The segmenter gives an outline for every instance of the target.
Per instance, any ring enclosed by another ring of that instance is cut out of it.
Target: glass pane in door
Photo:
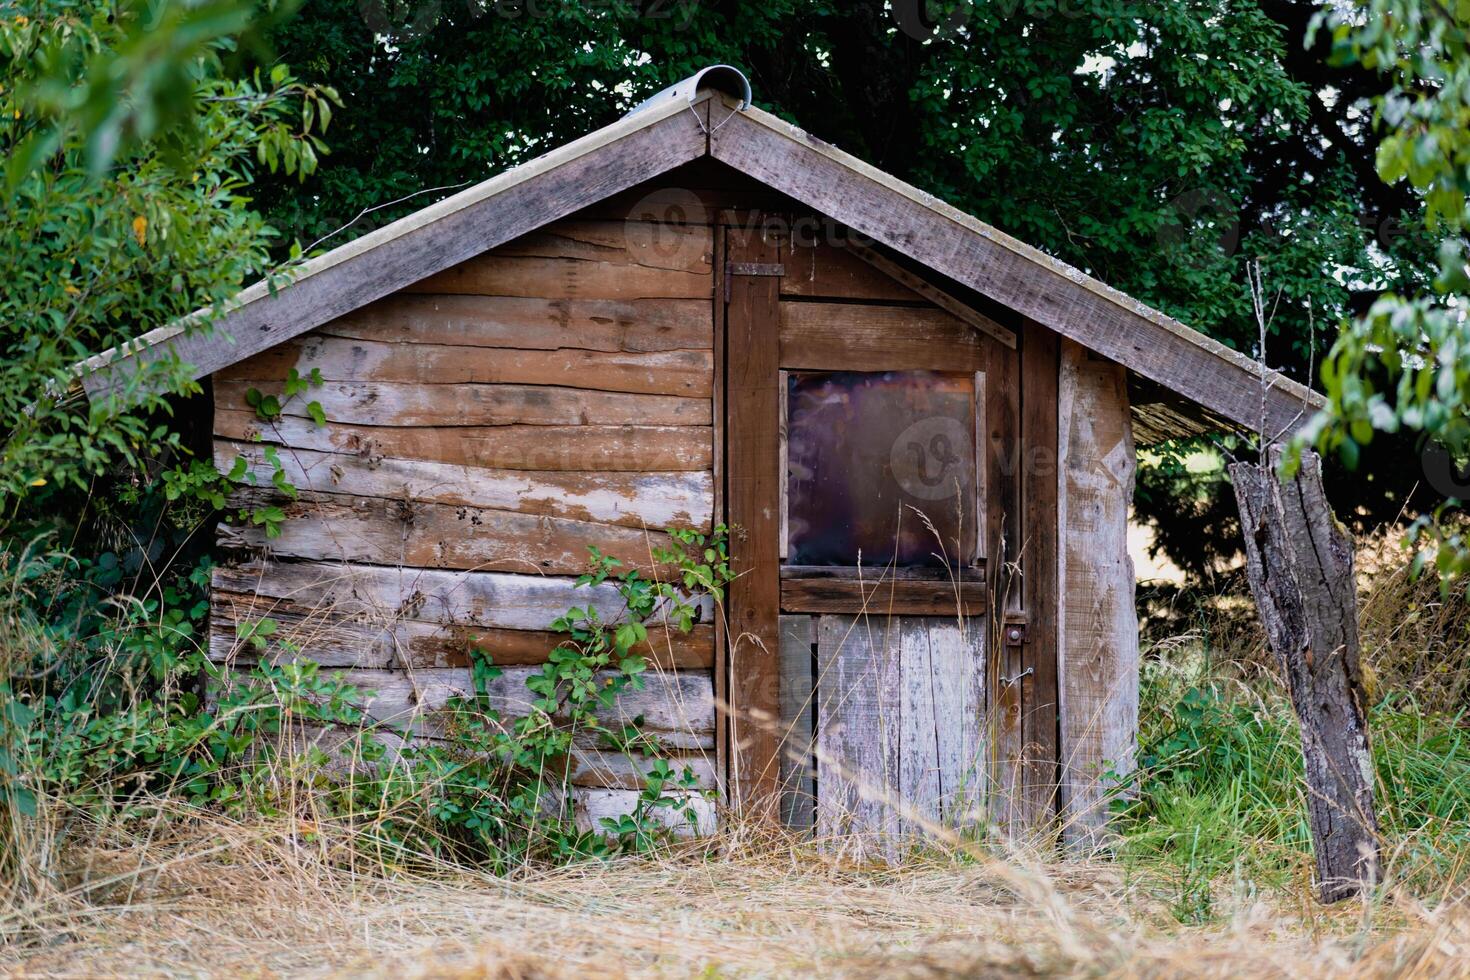
[[[929,371],[790,373],[787,386],[787,563],[792,565],[845,566],[956,567],[970,563],[976,552],[975,376]]]

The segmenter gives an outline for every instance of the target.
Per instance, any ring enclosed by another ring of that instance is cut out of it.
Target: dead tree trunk
[[[1300,727],[1320,898],[1327,903],[1352,896],[1378,878],[1378,827],[1373,798],[1373,775],[1361,671],[1352,544],[1332,513],[1322,487],[1320,457],[1305,449],[1299,474],[1285,483],[1277,476],[1283,449],[1271,446],[1265,467],[1239,462],[1229,467],[1241,516],[1249,581],[1270,645],[1285,674]]]

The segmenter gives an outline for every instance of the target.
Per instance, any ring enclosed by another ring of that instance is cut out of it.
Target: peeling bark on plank
[[[707,426],[515,426],[418,428],[363,426],[339,423],[318,427],[310,420],[286,415],[265,423],[252,413],[222,410],[215,414],[216,435],[238,441],[279,443],[297,449],[357,455],[370,463],[384,457],[513,470],[572,472],[691,472],[711,469],[713,430]]]
[[[644,690],[624,689],[612,708],[601,713],[601,722],[612,729],[641,717],[640,731],[658,735],[661,746],[675,750],[713,750],[714,715],[711,678],[706,672],[646,673]],[[409,671],[349,670],[337,672],[342,681],[365,691],[364,712],[370,718],[403,733],[419,736],[444,737],[442,710],[451,698],[474,698],[475,690],[469,669],[426,669]],[[526,686],[526,680],[541,669],[533,667],[510,667],[487,682],[490,707],[499,713],[504,723],[529,713],[536,696]],[[227,684],[257,683],[245,675],[232,674]]]
[[[1284,483],[1277,476],[1284,452],[1280,446],[1272,446],[1265,467],[1239,462],[1229,468],[1240,510],[1250,583],[1270,645],[1281,666],[1299,719],[1306,776],[1308,812],[1316,859],[1319,896],[1324,903],[1349,898],[1378,880],[1378,826],[1373,797],[1373,771],[1360,660],[1352,543],[1332,513],[1323,489],[1319,456],[1304,450],[1299,474]]]
[[[251,664],[263,659],[273,664],[307,659],[324,667],[365,669],[469,667],[477,650],[497,666],[539,666],[548,662],[551,651],[569,640],[566,634],[549,631],[430,622],[306,605],[291,600],[222,591],[217,585],[212,593],[208,657],[215,663]],[[715,636],[713,625],[695,625],[688,633],[657,625],[649,627],[648,639],[630,649],[646,658],[651,669],[713,669]],[[278,624],[270,647],[263,653],[241,639],[239,626],[267,618]]]
[[[685,769],[689,770],[698,789],[705,790],[717,788],[712,755],[702,754],[651,757],[612,751],[603,751],[574,746],[570,754],[567,777],[574,786],[640,791],[645,785],[645,776],[660,758],[667,762],[677,778],[681,778]]]
[[[447,625],[463,625],[520,630],[542,630],[573,606],[594,609],[604,622],[611,622],[626,612],[626,602],[612,583],[578,587],[575,578],[471,571],[458,572],[424,568],[296,562],[216,566],[211,585],[217,590],[286,599],[305,606],[354,614],[368,613]],[[715,610],[713,599],[703,595],[696,604],[698,622],[712,622]],[[662,614],[656,609],[648,624],[659,622]]]
[[[553,350],[510,350],[479,347],[366,341],[312,333],[269,349],[237,364],[226,377],[239,379],[284,378],[293,367],[304,378],[317,369],[325,381],[356,381],[450,385],[503,383],[558,386],[609,391],[697,397],[709,397],[712,387],[713,351],[706,348],[648,352],[608,352],[560,348]]]
[[[638,528],[690,527],[708,532],[713,508],[713,481],[709,471],[631,473],[506,469],[388,457],[369,460],[355,453],[322,452],[296,447],[280,451],[277,457],[289,483],[299,490],[476,507]],[[256,486],[270,485],[276,468],[265,460],[262,444],[215,440],[215,465],[223,472],[229,472],[239,457],[245,459]]]
[[[216,532],[219,547],[317,561],[576,576],[589,568],[588,546],[593,546],[646,574],[655,571],[650,549],[669,547],[668,535],[603,524],[460,506],[303,492],[293,501],[272,492],[253,488],[236,492],[228,499],[231,507],[279,506],[285,515],[279,537],[268,538],[263,527],[221,524]],[[657,573],[672,580],[673,568],[658,568]]]
[[[255,652],[239,643],[234,624],[272,617],[280,626],[274,640],[287,639],[299,647],[296,655],[333,667],[468,667],[471,649],[484,650],[498,666],[544,664],[550,651],[568,636],[548,631],[549,624],[572,606],[594,609],[606,623],[625,613],[625,601],[611,584],[578,588],[574,579],[548,576],[355,565],[257,562],[217,566],[212,573],[210,655],[213,660],[254,661]],[[711,668],[714,654],[713,601],[704,596],[697,604],[699,622],[687,634],[667,625],[658,609],[647,621],[650,637],[636,648],[657,668]]]
[[[664,796],[692,801],[702,834],[713,831],[716,810],[712,801],[701,795],[717,789],[713,765],[709,753],[666,754],[651,758],[604,751],[574,742],[564,769],[548,773],[559,782],[554,794],[564,791],[571,804],[570,814],[584,830],[601,830],[600,817],[632,813],[645,786],[645,775],[658,760],[666,761],[675,773],[682,775],[687,769],[694,778],[695,790],[669,789]],[[381,774],[384,768],[398,766],[411,742],[387,728],[373,727],[362,730],[347,726],[324,726],[289,723],[274,737],[283,756],[296,757],[318,752],[326,755],[325,774],[338,779]],[[386,749],[381,762],[369,763],[361,757],[361,741],[364,735]],[[419,745],[438,743],[437,739],[421,736],[413,741]],[[678,821],[674,826],[688,836],[686,822]],[[667,823],[668,813],[657,814]]]
[[[541,385],[499,384],[447,385],[357,381],[332,381],[311,389],[308,396],[287,400],[282,407],[284,415],[306,418],[309,404],[316,401],[328,421],[367,426],[436,427],[532,425],[547,426],[711,426],[713,417],[711,399],[665,395],[656,395]],[[214,379],[215,404],[220,410],[255,411],[245,400],[251,387],[261,391],[278,390],[285,378],[228,380],[217,374]]]
[[[571,791],[573,816],[578,829],[587,832],[604,832],[603,818],[616,819],[634,812],[639,800],[639,791],[623,789],[595,789],[576,787]],[[684,805],[655,809],[650,816],[654,822],[670,829],[679,837],[709,836],[717,829],[718,819],[714,803],[698,794],[667,791],[662,796],[686,801],[695,818],[692,826],[686,817]]]
[[[317,328],[318,334],[359,340],[493,348],[509,350],[552,350],[564,348],[613,352],[648,352],[712,347],[712,328],[708,300],[583,300],[464,295],[400,294],[391,296]]]

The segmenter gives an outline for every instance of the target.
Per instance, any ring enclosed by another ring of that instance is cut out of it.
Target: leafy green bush
[[[198,391],[187,366],[163,356],[135,376],[122,398],[86,403],[74,389],[77,363],[188,314],[227,300],[247,281],[271,270],[268,250],[278,235],[251,206],[247,191],[259,167],[304,177],[315,169],[336,94],[330,87],[302,84],[281,64],[264,75],[233,67],[234,52],[251,38],[265,6],[246,0],[155,4],[130,0],[34,0],[22,16],[0,16],[0,148],[6,163],[0,178],[0,261],[7,273],[0,303],[0,499],[11,506],[38,487],[59,484],[82,488],[117,460],[139,470],[147,459],[181,447],[179,425],[161,422],[173,409],[168,395]],[[193,329],[208,329],[208,314],[195,318]]]
[[[675,583],[651,580],[596,552],[582,586],[613,581],[625,601],[625,613],[605,623],[592,606],[572,609],[550,626],[567,636],[526,684],[535,697],[525,717],[505,718],[491,704],[487,687],[498,671],[482,653],[473,660],[474,694],[452,700],[436,718],[444,727],[442,740],[406,742],[408,734],[374,722],[363,712],[364,694],[308,661],[270,662],[274,654],[295,655],[268,618],[241,627],[241,640],[259,655],[260,665],[230,673],[206,660],[202,641],[210,566],[207,559],[160,581],[155,597],[105,603],[95,579],[111,582],[117,561],[83,563],[61,555],[3,558],[12,586],[0,612],[6,635],[0,683],[0,714],[8,721],[0,735],[0,867],[13,877],[27,849],[26,828],[50,814],[123,821],[158,811],[158,800],[227,812],[326,818],[348,830],[354,850],[397,865],[424,854],[482,863],[503,872],[527,861],[560,861],[648,850],[670,839],[674,825],[695,822],[696,781],[691,770],[670,764],[655,736],[641,732],[637,723],[613,727],[601,720],[625,690],[641,688],[647,663],[633,648],[648,639],[647,622],[656,619],[688,632],[704,595],[720,600],[730,574],[722,527],[711,536],[676,529],[654,559],[679,571]],[[633,813],[579,830],[572,812],[567,763],[575,745],[619,752],[646,761],[647,776]]]

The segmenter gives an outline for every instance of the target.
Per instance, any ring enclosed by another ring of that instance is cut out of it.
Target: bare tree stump
[[[1373,798],[1373,773],[1366,717],[1357,622],[1353,550],[1348,536],[1331,512],[1323,491],[1320,457],[1304,450],[1299,474],[1284,483],[1278,476],[1283,448],[1272,446],[1265,467],[1239,462],[1229,467],[1241,516],[1249,581],[1271,647],[1287,678],[1290,696],[1299,719],[1320,898],[1325,904],[1350,897],[1378,879],[1378,827]]]

